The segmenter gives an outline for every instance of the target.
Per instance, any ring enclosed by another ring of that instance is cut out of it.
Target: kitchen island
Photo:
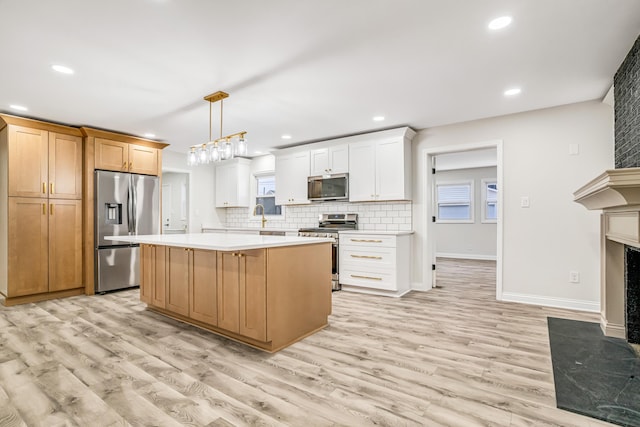
[[[176,234],[170,235],[118,236],[107,239],[141,244],[141,269],[140,297],[150,310],[202,328],[268,352],[275,352],[325,327],[331,310],[331,239],[285,236],[264,236],[233,234]]]

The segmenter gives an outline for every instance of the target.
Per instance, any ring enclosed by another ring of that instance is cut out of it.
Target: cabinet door
[[[232,332],[239,333],[240,308],[239,277],[239,258],[236,253],[219,251],[217,254],[217,274],[218,278],[217,283],[218,321],[218,327]]]
[[[331,174],[344,173],[349,172],[349,165],[348,161],[349,157],[349,152],[348,145],[345,144],[329,148],[329,170]]]
[[[46,131],[10,125],[8,133],[9,168],[8,185],[9,196],[28,197],[47,197],[48,191],[48,132]]]
[[[215,167],[215,193],[216,207],[221,208],[230,207],[230,183],[232,179],[231,175],[231,171],[227,165],[221,165]]]
[[[157,246],[153,245],[152,259],[153,279],[151,283],[151,301],[152,305],[162,308],[166,308],[166,246]]]
[[[326,174],[330,172],[329,165],[329,148],[324,148],[320,149],[310,150],[310,176],[316,176]]]
[[[403,139],[398,140],[382,141],[377,143],[376,148],[376,160],[375,164],[376,176],[376,200],[407,200],[411,198],[409,190],[410,181],[405,179],[406,174],[410,174],[410,166],[409,162],[405,162],[405,150]]]
[[[167,288],[166,309],[185,316],[189,316],[189,267],[191,250],[187,248],[167,247],[166,267],[167,275]]]
[[[140,273],[141,277],[140,286],[140,300],[147,304],[151,304],[152,298],[151,299],[153,283],[155,279],[155,271],[153,259],[154,257],[153,252],[153,246],[148,244],[140,244]]]
[[[79,288],[83,286],[82,273],[82,200],[49,199],[49,284],[48,288],[50,292]]]
[[[249,207],[249,183],[250,169],[249,162],[243,159],[235,159],[229,164],[220,165],[216,167],[215,188],[216,207]]]
[[[276,204],[282,205],[303,204],[309,203],[307,196],[307,181],[310,170],[310,155],[308,151],[277,157],[276,158],[276,183],[277,187],[276,194]]]
[[[129,160],[128,168],[129,172],[151,175],[158,175],[158,149],[132,144],[129,145],[128,162]]]
[[[8,197],[8,204],[8,293],[7,297],[14,297],[48,292],[48,212],[47,199]]]
[[[57,199],[76,199],[78,200],[82,198],[82,139],[78,137],[50,132],[49,135],[49,160],[48,171],[49,191],[50,197],[54,197]]]
[[[217,290],[216,285],[217,281],[216,272],[216,251],[193,249],[192,254],[191,284],[190,301],[189,308],[190,306],[189,316],[194,319],[215,326],[217,325]]]
[[[376,157],[375,152],[375,143],[365,142],[350,144],[349,149],[349,201],[353,202],[358,201],[368,201],[375,200],[376,189],[375,182],[376,177],[375,166]]]
[[[239,309],[240,315],[239,334],[261,341],[267,341],[266,314],[266,249],[253,250],[240,252],[238,256],[240,262],[239,289],[240,304]]]
[[[117,171],[128,171],[129,153],[129,145],[122,142],[98,138],[95,138],[95,168],[99,169]]]

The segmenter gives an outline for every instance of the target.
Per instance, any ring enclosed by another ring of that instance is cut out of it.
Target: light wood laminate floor
[[[597,321],[596,315],[495,301],[495,262],[439,260],[438,287],[427,293],[413,292],[400,299],[341,292],[335,293],[329,327],[275,354],[267,354],[147,311],[134,290],[93,297],[83,296],[0,309],[0,425],[160,426],[189,425],[196,426],[269,425],[318,426],[341,425],[426,426],[596,426],[608,424],[556,408],[546,320],[548,316]]]

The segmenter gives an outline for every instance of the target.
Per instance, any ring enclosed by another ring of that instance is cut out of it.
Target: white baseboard
[[[413,291],[417,291],[426,292],[430,291],[434,288],[428,287],[430,288],[425,287],[424,283],[420,282],[413,282],[411,286],[411,290]]]
[[[548,297],[515,293],[503,292],[501,300],[508,302],[516,302],[520,303],[544,306],[592,312],[600,312],[600,305],[598,302],[560,298]]]
[[[601,328],[606,336],[619,338],[626,339],[626,329],[624,325],[615,324],[607,321],[608,320],[601,316],[601,320],[600,322]]]
[[[493,260],[493,261],[497,260],[497,255],[468,254],[464,254],[446,253],[436,253],[436,258],[440,257],[441,258],[469,259],[472,260]]]

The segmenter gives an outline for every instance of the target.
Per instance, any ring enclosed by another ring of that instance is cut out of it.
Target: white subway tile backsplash
[[[359,228],[363,230],[386,230],[393,231],[397,230],[408,231],[412,230],[412,202],[377,202],[355,203],[324,203],[284,207],[285,219],[269,219],[267,227],[296,229],[317,226],[319,213],[358,213]],[[258,228],[261,224],[253,218],[250,220],[251,209],[247,208],[230,208],[220,210],[219,218],[224,219],[223,224],[228,227],[253,227]]]

